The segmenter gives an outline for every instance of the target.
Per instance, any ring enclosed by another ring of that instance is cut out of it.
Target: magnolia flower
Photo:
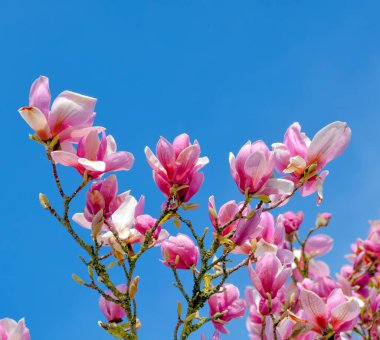
[[[245,312],[246,305],[244,300],[239,298],[239,291],[237,287],[231,284],[226,283],[222,285],[219,292],[212,295],[208,300],[209,305],[210,309],[210,316],[213,316],[217,313],[225,313],[217,319],[212,320],[213,324],[217,331],[224,333],[228,333],[227,329],[224,326],[224,324],[235,318],[240,318],[244,316]]]
[[[293,232],[298,230],[303,221],[304,217],[304,215],[302,211],[295,213],[291,211],[288,211],[281,215],[279,215],[278,219],[283,225],[287,234],[289,234]]]
[[[17,322],[14,320],[9,318],[5,318],[0,320],[0,339],[3,340],[30,340],[30,335],[29,330],[26,326],[25,324],[25,320],[23,319]]]
[[[90,229],[92,220],[100,210],[102,210],[104,219],[109,219],[122,203],[129,194],[129,191],[117,195],[118,189],[118,183],[115,175],[112,175],[104,180],[93,182],[89,190],[86,194],[86,205],[84,209],[84,213],[78,213],[74,214],[73,219],[75,222],[84,227]],[[103,230],[108,228],[104,225]],[[141,200],[144,200],[143,195]],[[142,202],[142,208],[144,203]]]
[[[257,261],[256,267],[255,271],[250,264],[249,267],[249,274],[252,282],[255,287],[263,298],[267,299],[270,293],[271,298],[275,298],[279,289],[285,284],[286,280],[290,278],[292,270],[288,265],[284,266],[280,261],[275,255],[271,253],[267,253]]]
[[[33,82],[30,92],[29,101],[29,106],[23,107],[19,109],[21,115],[31,128],[35,131],[37,136],[43,141],[48,141],[58,136],[60,142],[67,140],[73,142],[77,142],[79,138],[87,134],[91,128],[95,117],[94,109],[96,103],[96,99],[68,91],[62,92],[54,101],[50,111],[50,106],[51,98],[48,78],[41,76]]]
[[[291,175],[291,180],[297,183],[303,178],[306,170],[312,166],[314,167],[311,171],[311,176],[301,189],[301,193],[304,197],[318,191],[318,203],[323,199],[322,188],[324,180],[329,172],[325,171],[318,175],[318,172],[323,169],[325,165],[338,156],[347,148],[351,138],[351,131],[346,123],[337,121],[330,124],[321,129],[314,137],[312,141],[302,132],[299,123],[293,123],[286,132],[283,143],[276,143],[272,144],[275,166],[278,172]]]
[[[236,157],[231,153],[229,158],[231,174],[237,185],[241,193],[245,193],[247,191],[252,195],[292,194],[294,186],[293,182],[283,179],[278,179],[273,177],[274,164],[273,153],[271,152],[263,141],[257,141],[252,144],[249,140],[239,151]]]
[[[174,266],[178,269],[189,269],[197,264],[199,257],[199,249],[195,245],[191,238],[186,235],[179,233],[176,237],[172,236],[162,242],[161,247],[161,253],[165,260],[163,263],[167,266]]]
[[[231,223],[222,230],[221,235],[225,236],[229,234],[234,231],[233,235],[230,238],[230,240],[239,246],[243,245],[247,241],[256,237],[261,232],[261,228],[258,227],[261,219],[261,210],[257,210],[250,218],[240,218],[235,221]],[[218,218],[219,228],[233,220],[239,212],[243,206],[242,202],[238,204],[234,201],[229,201],[221,207],[217,215]],[[209,197],[209,209],[216,212],[216,208],[214,196]],[[252,209],[248,206],[242,211],[243,215],[249,215]],[[216,229],[216,225],[214,216],[210,213],[210,219],[215,229]]]
[[[161,137],[157,145],[156,150],[157,158],[153,153],[148,146],[145,149],[146,159],[153,170],[153,177],[159,189],[163,192],[166,197],[170,196],[172,186],[183,187],[177,193],[181,202],[187,202],[199,189],[203,182],[204,177],[203,173],[197,172],[209,162],[207,157],[199,158],[200,152],[200,146],[195,139],[194,144],[190,144],[189,136],[186,134],[181,134],[174,139],[173,144],[169,143],[165,138]]]
[[[122,321],[122,320],[125,315],[125,310],[121,307],[115,303],[107,300],[102,296],[101,296],[99,300],[99,307],[104,315],[108,321],[109,322],[114,322],[118,323]],[[116,287],[122,294],[126,293],[127,287],[125,284],[121,284]],[[107,291],[106,294],[111,297],[115,299],[117,299],[114,294],[110,291]]]
[[[86,170],[88,174],[91,178],[95,179],[107,172],[124,170],[128,170],[133,166],[134,158],[131,153],[125,151],[117,152],[115,141],[111,135],[107,136],[102,131],[102,137],[100,141],[96,131],[92,130],[85,136],[80,139],[77,150],[69,143],[61,143],[61,150],[52,152],[51,155],[55,162],[64,165],[74,167],[82,176]]]
[[[347,331],[352,329],[356,322],[356,318],[360,312],[359,304],[353,299],[347,299],[343,294],[341,289],[337,288],[332,291],[327,299],[326,304],[322,298],[313,292],[306,289],[301,289],[300,295],[300,299],[304,312],[304,316],[307,321],[313,325],[313,331],[314,331],[320,334],[324,334],[331,329],[337,334],[341,332]]]

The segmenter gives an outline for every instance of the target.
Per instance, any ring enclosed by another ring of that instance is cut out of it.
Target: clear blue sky
[[[97,294],[73,283],[71,273],[85,276],[85,270],[77,257],[82,254],[60,225],[39,206],[37,194],[44,191],[55,204],[50,169],[40,146],[28,140],[29,129],[16,110],[27,103],[29,87],[38,75],[50,77],[53,96],[66,89],[97,97],[97,124],[106,126],[115,137],[120,148],[133,152],[136,158],[134,169],[119,176],[122,190],[131,189],[135,195],[147,194],[147,212],[156,216],[162,197],[151,178],[151,173],[142,149],[147,145],[154,147],[160,134],[170,139],[184,131],[200,141],[203,154],[209,156],[211,162],[205,169],[206,180],[195,200],[202,205],[194,220],[199,229],[207,224],[207,197],[214,193],[218,204],[240,196],[229,173],[228,151],[236,152],[246,140],[264,139],[268,144],[282,140],[286,127],[298,120],[310,137],[321,127],[334,120],[348,121],[353,131],[352,142],[345,154],[328,166],[330,172],[325,185],[325,201],[319,210],[315,205],[315,197],[294,200],[287,208],[306,211],[306,227],[312,224],[317,212],[330,211],[334,216],[328,232],[335,238],[335,249],[326,258],[334,272],[338,271],[351,242],[367,233],[367,220],[379,218],[380,64],[380,23],[378,16],[380,5],[378,1],[168,1],[82,0],[50,1],[2,0],[0,10],[1,79],[0,83],[3,149],[0,256],[0,317],[26,318],[34,340],[65,340],[110,339],[96,324],[103,317],[97,309]],[[169,270],[158,261],[160,252],[156,249],[143,263],[138,300],[143,325],[141,339],[170,339],[174,325],[176,301],[179,295],[173,286]],[[245,323],[240,319],[229,326],[237,340],[246,338]],[[73,186],[79,179],[75,171],[64,169],[65,182]],[[249,281],[244,270],[231,281],[243,288]],[[83,204],[79,199],[72,212],[81,211]],[[208,337],[212,329],[206,329]]]

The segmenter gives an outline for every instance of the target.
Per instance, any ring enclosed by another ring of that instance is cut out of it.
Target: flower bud
[[[287,211],[289,212],[285,212],[282,216],[282,220],[285,230],[286,233],[289,234],[295,231],[298,231],[301,224],[302,224],[304,217],[304,215],[302,211],[295,213],[291,211]]]
[[[319,227],[327,227],[330,221],[332,215],[330,214],[332,213],[320,213],[317,218],[316,225]]]
[[[41,193],[39,195],[39,199],[41,206],[45,209],[49,208],[50,207],[50,203],[48,199],[45,194]]]

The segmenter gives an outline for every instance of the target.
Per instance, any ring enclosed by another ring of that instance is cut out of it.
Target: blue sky
[[[207,225],[207,197],[214,193],[219,205],[229,199],[242,199],[229,173],[228,151],[236,153],[247,140],[262,139],[269,144],[282,140],[286,127],[298,120],[309,137],[333,120],[348,121],[353,133],[352,141],[345,154],[327,166],[330,172],[325,184],[325,200],[320,208],[315,207],[315,197],[294,200],[285,208],[304,211],[306,215],[305,228],[312,224],[318,212],[329,211],[334,215],[328,233],[335,238],[335,248],[325,259],[329,262],[333,273],[338,271],[352,241],[367,234],[367,220],[379,218],[380,43],[379,1],[371,1],[166,1],[82,0],[50,1],[2,0],[0,14],[1,115],[5,118],[2,131],[3,151],[1,215],[3,219],[0,243],[0,318],[7,316],[17,319],[25,316],[34,340],[110,339],[96,324],[103,317],[97,309],[97,294],[73,283],[71,272],[85,277],[85,270],[77,257],[82,254],[65,232],[38,204],[38,192],[45,192],[53,203],[57,203],[49,168],[41,147],[28,140],[29,129],[16,110],[27,103],[29,88],[33,80],[41,74],[49,77],[53,96],[66,89],[97,97],[97,124],[105,126],[116,139],[120,149],[132,151],[137,159],[133,169],[119,176],[120,190],[132,189],[136,197],[143,193],[147,196],[146,212],[157,216],[162,197],[151,178],[151,173],[142,149],[147,145],[154,147],[160,134],[170,139],[183,132],[199,140],[203,153],[211,159],[205,170],[205,184],[194,200],[202,205],[193,220],[200,229]],[[173,331],[178,293],[171,285],[170,271],[159,262],[159,252],[156,248],[143,262],[138,272],[141,277],[138,300],[142,323],[141,339],[169,339]],[[238,320],[228,327],[237,340],[246,338],[244,320]],[[62,169],[64,180],[71,187],[80,180],[72,169]],[[236,273],[231,281],[242,288],[249,283],[247,272]],[[81,211],[84,202],[79,199],[74,204],[72,212]],[[210,336],[212,328],[206,328],[205,333]]]

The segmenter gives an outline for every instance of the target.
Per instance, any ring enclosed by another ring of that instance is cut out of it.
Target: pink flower
[[[210,309],[210,316],[213,316],[217,313],[221,313],[226,312],[221,317],[217,319],[212,321],[215,328],[219,331],[223,333],[228,333],[227,329],[223,325],[235,318],[240,318],[244,316],[245,312],[246,305],[244,300],[239,298],[239,291],[237,287],[231,284],[226,283],[221,287],[219,292],[212,295],[208,300],[209,305]]]
[[[314,326],[313,331],[323,334],[327,330],[332,329],[337,334],[352,329],[356,322],[356,318],[360,312],[360,308],[358,304],[355,300],[346,298],[343,294],[341,289],[337,288],[332,291],[327,299],[327,303],[324,302],[323,299],[313,292],[302,288],[300,294],[300,299],[304,313],[305,319]]]
[[[294,186],[293,182],[287,180],[274,178],[273,175],[274,166],[273,153],[271,152],[263,141],[257,141],[252,144],[249,140],[239,151],[236,157],[231,153],[229,158],[231,174],[237,185],[241,193],[245,193],[246,189],[252,195],[290,194],[292,191]]]
[[[17,322],[14,320],[9,318],[5,318],[0,320],[0,340],[30,340],[30,334],[29,330],[26,326],[25,324],[25,320],[23,319]]]
[[[104,219],[109,219],[113,213],[117,210],[129,194],[129,192],[125,192],[121,194],[117,195],[118,189],[118,183],[115,175],[110,175],[107,179],[93,182],[89,190],[86,195],[86,205],[83,213],[77,213],[73,216],[73,220],[83,227],[90,229],[93,217],[101,210],[103,210],[103,215]],[[145,200],[143,196],[141,200]],[[144,203],[142,201],[142,209]]]
[[[147,146],[145,149],[146,159],[153,170],[153,178],[159,188],[167,198],[169,197],[171,188],[176,185],[178,187],[187,186],[178,191],[178,195],[181,202],[187,202],[199,189],[203,182],[204,177],[203,173],[197,172],[209,162],[207,157],[199,158],[200,152],[200,146],[196,140],[192,145],[187,134],[181,134],[174,139],[173,144],[170,144],[165,138],[161,137],[157,145],[156,150],[157,158]]]
[[[248,219],[244,218],[240,218],[235,221],[223,229],[221,233],[222,236],[225,236],[229,234],[233,231],[235,231],[233,235],[230,238],[235,244],[239,246],[243,244],[247,241],[254,238],[259,234],[261,230],[258,226],[260,222],[261,218],[261,210],[257,210],[252,217]],[[242,202],[238,204],[234,201],[229,201],[221,207],[217,215],[218,217],[219,228],[232,220],[240,210],[244,204]],[[216,211],[216,208],[214,196],[209,197],[209,208]],[[251,212],[251,208],[248,206],[243,210],[243,215],[247,215]],[[213,224],[214,228],[216,228],[215,219],[210,213],[210,219]]]
[[[68,139],[73,142],[77,141],[88,132],[93,123],[95,116],[94,110],[96,102],[96,99],[68,91],[62,92],[54,101],[50,110],[50,103],[51,99],[48,78],[41,76],[33,82],[30,92],[29,101],[29,106],[20,108],[19,111],[21,115],[31,128],[35,131],[37,136],[43,141],[48,141],[58,136],[60,142]]]
[[[168,266],[174,265],[177,269],[189,269],[197,264],[199,257],[199,251],[191,239],[191,238],[186,235],[180,233],[175,237],[171,236],[167,239],[162,242],[161,247],[161,253],[165,260],[163,263]]]
[[[340,155],[346,148],[350,141],[351,135],[351,131],[346,123],[337,121],[330,124],[321,129],[314,137],[312,141],[302,132],[299,123],[293,123],[286,132],[284,139],[284,143],[274,143],[272,146],[274,153],[274,159],[276,168],[279,173],[286,173],[291,174],[291,179],[297,184],[303,176],[305,172],[311,165],[315,165],[314,172],[319,172],[329,162]],[[322,198],[322,184],[328,172],[324,171],[319,175],[316,173],[310,177],[301,189],[301,195],[306,196],[318,191],[319,202]]]
[[[125,310],[121,307],[115,303],[106,300],[102,295],[99,300],[99,306],[101,310],[105,316],[109,323],[110,322],[114,322],[118,323],[122,321],[122,320],[125,315]],[[121,284],[116,287],[121,293],[125,293],[127,289],[127,287],[125,284]],[[115,296],[111,291],[107,291],[106,294],[111,297],[117,300]]]
[[[61,150],[52,152],[51,155],[55,162],[64,165],[74,167],[82,176],[86,170],[91,178],[95,179],[107,172],[124,170],[128,170],[133,166],[134,158],[131,153],[123,151],[117,152],[115,141],[111,135],[107,136],[102,131],[102,137],[100,141],[96,131],[92,130],[85,136],[80,139],[77,149],[76,149],[69,143],[61,143]]]
[[[137,216],[135,220],[135,228],[143,235],[145,235],[147,231],[151,230],[155,225],[157,221],[158,220],[149,215],[145,214],[143,215]],[[161,226],[158,226],[154,232],[153,235],[154,238],[158,238],[161,231]]]
[[[371,227],[368,238],[363,243],[363,247],[366,251],[374,254],[378,257],[380,257],[380,223],[377,221],[371,221]]]
[[[263,298],[267,299],[268,298],[267,294],[270,294],[271,298],[275,298],[279,289],[285,284],[286,280],[290,278],[292,271],[290,267],[282,265],[279,259],[273,254],[267,253],[257,262],[255,271],[250,264],[249,267],[249,274],[252,282],[255,287]]]
[[[278,217],[282,216],[281,221],[283,223],[285,230],[286,233],[289,234],[295,231],[298,231],[301,224],[302,224],[304,217],[304,215],[302,211],[295,213],[291,211],[288,211]]]

